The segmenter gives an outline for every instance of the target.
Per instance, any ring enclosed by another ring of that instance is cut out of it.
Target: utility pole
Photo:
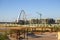
[[[41,20],[42,14],[38,12],[37,12],[40,17],[39,25],[40,23],[41,25]]]

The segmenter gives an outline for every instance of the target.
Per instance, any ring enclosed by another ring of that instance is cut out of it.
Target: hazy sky
[[[60,18],[60,0],[0,0],[0,21],[15,21],[18,17],[22,9],[25,11],[27,19],[35,18],[39,18],[39,16],[37,12],[41,13],[42,14],[42,18],[52,18],[57,19],[55,18]]]

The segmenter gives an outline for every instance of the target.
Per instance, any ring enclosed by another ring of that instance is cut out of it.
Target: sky
[[[38,18],[39,20],[40,16],[39,14],[42,14],[41,18],[51,18],[55,19],[60,18],[60,0],[0,0],[0,21],[14,21],[19,18],[19,17],[21,10],[24,10],[26,15],[26,19],[31,19],[36,18],[34,19]],[[23,14],[22,13],[22,15],[23,15]]]

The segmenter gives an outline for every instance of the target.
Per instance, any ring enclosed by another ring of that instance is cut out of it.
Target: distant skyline
[[[22,9],[23,10],[24,10],[26,14],[27,19],[38,18],[39,20],[39,16],[37,12],[41,13],[42,14],[42,18],[54,18],[55,19],[60,18],[60,0],[0,0],[0,21],[15,21],[18,17]]]

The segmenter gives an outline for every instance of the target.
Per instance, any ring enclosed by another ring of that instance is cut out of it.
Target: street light
[[[40,17],[40,22],[38,23],[41,23],[41,18],[42,14],[38,12],[37,12]]]

